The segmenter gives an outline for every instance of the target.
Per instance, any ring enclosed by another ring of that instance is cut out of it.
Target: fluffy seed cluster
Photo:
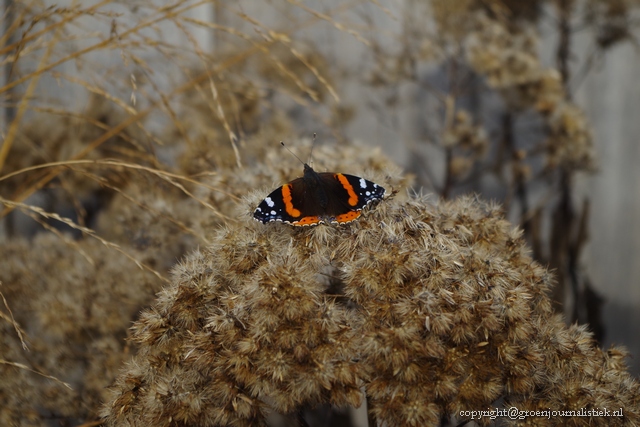
[[[548,408],[555,410],[606,407],[624,408],[624,419],[572,418],[573,425],[630,425],[640,422],[640,387],[625,370],[621,350],[600,351],[584,328],[565,326],[561,318],[553,314],[547,292],[552,280],[548,272],[530,258],[518,231],[514,231],[498,209],[468,198],[433,206],[420,198],[401,203],[393,199],[384,200],[355,223],[342,227],[324,226],[300,229],[278,224],[265,225],[249,222],[221,230],[206,249],[191,254],[174,271],[173,282],[134,326],[134,339],[140,350],[118,378],[103,413],[108,426],[232,425],[239,426],[263,425],[269,413],[291,414],[321,404],[356,406],[366,397],[371,418],[386,425],[435,426],[444,418],[457,416],[462,410],[485,409],[500,399],[521,409]],[[559,419],[529,418],[534,425],[556,425]]]
[[[583,112],[567,98],[561,79],[560,73],[553,69],[545,69],[540,61],[537,49],[537,33],[531,28],[520,29],[510,28],[499,20],[491,19],[482,13],[476,13],[473,21],[477,27],[468,34],[464,44],[467,61],[473,70],[485,77],[487,84],[500,92],[509,108],[522,111],[530,109],[539,113],[549,129],[547,140],[543,147],[549,168],[561,167],[568,170],[592,170],[595,166],[595,156],[591,131]]]
[[[90,419],[96,416],[95,411],[106,398],[105,391],[128,356],[124,340],[131,321],[157,290],[159,280],[150,273],[129,265],[124,256],[115,252],[105,256],[102,244],[94,240],[67,242],[53,234],[40,234],[30,242],[18,239],[0,246],[0,256],[4,261],[0,274],[0,289],[30,351],[25,351],[19,336],[3,310],[0,320],[0,358],[4,363],[0,363],[0,426],[45,426],[45,419]],[[52,376],[61,381],[52,380],[43,375]],[[140,253],[131,250],[131,254],[139,257]],[[68,383],[71,388],[65,387],[60,381]],[[30,369],[19,368],[16,363]]]
[[[474,123],[470,114],[464,110],[458,110],[454,116],[451,125],[444,129],[442,136],[442,145],[446,148],[452,150],[451,169],[452,175],[458,179],[466,178],[471,171],[475,163],[483,159],[487,152],[490,144],[487,133],[483,127]]]

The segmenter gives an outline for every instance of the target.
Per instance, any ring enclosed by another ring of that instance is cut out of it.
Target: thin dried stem
[[[119,245],[102,238],[91,229],[79,225],[69,218],[63,217],[55,213],[47,212],[39,207],[22,203],[10,201],[0,197],[0,203],[13,209],[20,208],[26,211],[31,211],[39,215],[44,218],[56,220],[74,229],[82,232],[97,240],[107,247],[115,250],[134,262],[140,269],[146,270],[152,273],[161,280],[165,282],[170,282],[167,278],[163,277],[162,274],[140,261],[123,249]]]
[[[0,311],[0,317],[4,318],[10,322],[14,328],[20,340],[22,347],[25,351],[28,351],[28,347],[24,339],[23,332],[21,328],[14,318],[13,313],[5,297],[0,290],[0,296],[2,299],[5,306],[9,313],[9,319],[5,314]],[[0,286],[3,284],[0,282]]]
[[[74,390],[69,383],[64,382],[53,376],[49,375],[37,370],[31,368],[21,363],[13,362],[2,359],[0,359],[0,364],[3,364],[16,367],[17,368],[26,370],[54,381],[57,383],[62,385],[70,390]]]
[[[9,127],[7,134],[0,149],[0,171],[2,171],[4,164],[15,139],[18,131],[19,126],[26,111],[40,78],[45,67],[45,65],[58,43],[57,38],[59,29],[54,32],[53,39],[49,41],[47,48],[40,60],[37,71],[34,74],[34,78],[30,80],[29,84],[25,93],[21,100],[16,114],[12,122]]]

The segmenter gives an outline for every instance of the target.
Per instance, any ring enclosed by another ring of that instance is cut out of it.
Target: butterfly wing
[[[379,200],[383,198],[386,192],[384,188],[366,179],[352,175],[339,173],[320,173],[322,185],[326,192],[328,200],[325,213],[327,216],[334,217],[340,222],[347,222],[345,221],[339,221],[339,216],[352,212],[357,212],[361,210],[369,203],[375,200]],[[351,215],[345,218],[351,218]],[[357,218],[357,214],[353,219]]]
[[[254,218],[263,223],[274,221],[279,221],[295,225],[313,225],[318,224],[321,220],[320,215],[322,211],[321,207],[316,203],[314,203],[314,195],[306,195],[309,191],[305,182],[304,178],[298,178],[278,188],[269,194],[258,206],[254,212]]]

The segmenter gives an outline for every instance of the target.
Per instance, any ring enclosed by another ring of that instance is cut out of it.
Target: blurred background
[[[6,299],[0,307],[2,377],[11,379],[0,386],[0,420],[34,426],[63,419],[69,422],[95,419],[104,391],[131,350],[125,340],[130,324],[168,280],[170,267],[226,221],[248,221],[248,194],[267,191],[299,175],[301,168],[275,171],[263,165],[285,156],[278,143],[282,139],[304,160],[309,154],[312,133],[318,133],[317,144],[345,157],[344,146],[357,145],[379,150],[410,177],[412,184],[401,192],[432,194],[435,201],[472,193],[501,204],[511,223],[522,229],[533,258],[555,272],[557,282],[552,298],[569,323],[586,324],[603,347],[623,344],[630,352],[630,372],[640,374],[640,167],[640,81],[640,0],[512,0],[196,1],[0,1],[0,198],[2,202],[0,290]],[[332,161],[315,154],[316,170],[332,169]],[[340,159],[361,171],[359,156]],[[76,391],[70,394],[62,382],[71,383]]]

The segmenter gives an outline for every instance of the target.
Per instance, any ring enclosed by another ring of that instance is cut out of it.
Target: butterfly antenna
[[[312,145],[309,156],[309,163],[312,164],[313,154],[313,148],[314,150],[317,134],[314,132],[313,134]]]
[[[281,145],[288,151],[297,159],[302,163],[305,164],[300,158],[287,147],[283,141],[280,141]]]

